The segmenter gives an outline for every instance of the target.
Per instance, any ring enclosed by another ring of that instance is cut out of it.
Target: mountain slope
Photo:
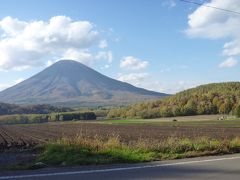
[[[66,106],[66,105],[75,106],[92,106],[115,105],[121,105],[127,103],[142,101],[166,96],[166,94],[150,91],[140,88],[135,87],[127,83],[115,80],[103,75],[92,69],[78,62],[70,60],[63,60],[56,63],[34,76],[12,87],[0,92],[0,101],[11,103],[28,104],[44,103],[61,105]]]
[[[198,87],[186,90],[169,97],[165,98],[161,100],[151,102],[132,105],[128,107],[122,108],[119,112],[119,109],[114,109],[109,112],[109,117],[134,117],[147,118],[168,117],[175,116],[192,115],[215,114],[237,114],[237,112],[240,112],[240,82],[227,82],[225,83],[216,83],[198,86]]]

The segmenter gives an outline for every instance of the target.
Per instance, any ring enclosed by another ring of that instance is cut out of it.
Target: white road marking
[[[6,176],[0,176],[0,180],[5,179],[15,179],[26,178],[43,177],[56,176],[63,175],[67,175],[86,174],[97,173],[106,172],[121,171],[128,170],[132,170],[149,168],[162,167],[172,166],[190,164],[194,164],[198,163],[211,162],[229,160],[240,159],[240,156],[235,156],[237,157],[220,158],[214,159],[198,160],[190,161],[186,161],[174,163],[161,164],[151,165],[136,166],[128,167],[111,168],[105,169],[85,170],[81,171],[64,172],[52,173],[33,174],[25,175]]]

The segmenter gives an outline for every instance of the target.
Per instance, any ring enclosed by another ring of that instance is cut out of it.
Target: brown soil
[[[217,139],[221,139],[232,138],[240,136],[240,127],[213,127],[203,126],[199,127],[193,126],[165,126],[143,125],[109,125],[89,123],[75,123],[59,124],[55,123],[55,124],[24,125],[8,125],[0,126],[0,150],[13,149],[27,149],[36,145],[41,144],[45,142],[58,139],[64,137],[72,137],[80,134],[85,136],[92,137],[97,135],[104,138],[108,136],[116,135],[120,136],[123,141],[132,141],[141,138],[147,139],[162,140],[169,137],[185,137],[192,138],[203,137],[201,136]]]

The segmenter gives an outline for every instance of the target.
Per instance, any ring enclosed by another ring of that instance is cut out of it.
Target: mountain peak
[[[61,65],[78,65],[87,66],[77,61],[68,59],[63,59],[61,60],[60,60],[53,64],[54,66]]]
[[[159,98],[167,95],[166,94],[150,91],[140,88],[131,85],[108,77],[76,61],[70,60],[61,60],[50,66],[41,72],[30,78],[12,87],[0,92],[0,101],[12,103],[29,104],[39,103],[54,104],[66,106],[66,105],[77,106],[102,106],[123,105],[123,104]]]
[[[55,68],[78,68],[87,69],[91,69],[91,68],[77,61],[73,60],[62,60],[58,61],[50,66],[48,67],[52,69]]]

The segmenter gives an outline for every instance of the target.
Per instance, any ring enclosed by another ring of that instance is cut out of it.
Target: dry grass
[[[70,139],[66,138],[47,144],[44,151],[40,156],[38,160],[50,165],[69,165],[92,164],[120,163],[125,162],[142,162],[156,160],[174,159],[178,158],[193,157],[206,155],[235,153],[240,152],[240,138],[238,137],[228,140],[221,141],[204,137],[192,140],[187,138],[169,138],[165,140],[159,141],[139,138],[138,140],[126,142],[121,140],[120,136],[112,136],[106,139],[97,136],[90,138],[79,135]]]

